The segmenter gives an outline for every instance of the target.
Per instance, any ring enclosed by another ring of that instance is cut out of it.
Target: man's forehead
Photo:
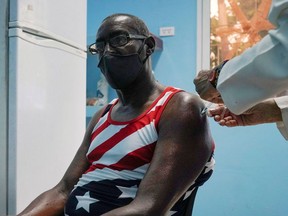
[[[127,31],[128,33],[130,32],[135,33],[135,28],[133,20],[130,19],[132,18],[125,16],[117,16],[112,19],[106,20],[104,21],[98,30],[98,31],[97,35],[102,37],[103,35],[110,34],[113,32]]]
[[[135,21],[128,16],[122,15],[118,15],[120,16],[111,17],[105,20],[102,24],[102,26],[109,25],[109,26],[114,25],[121,25],[125,26],[125,25],[129,26],[135,24]]]

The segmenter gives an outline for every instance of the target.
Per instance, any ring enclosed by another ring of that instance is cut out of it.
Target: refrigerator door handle
[[[77,55],[81,57],[86,58],[86,52],[78,48],[69,45],[62,42],[40,34],[35,34],[38,32],[35,32],[27,31],[27,29],[17,28],[10,28],[9,31],[9,37],[18,37],[24,40],[39,46],[46,47],[54,48],[58,49]]]
[[[24,32],[36,35],[40,37],[41,37],[53,40],[67,45],[80,50],[86,52],[86,47],[82,47],[78,44],[65,38],[58,35],[40,27],[23,21],[12,21],[14,22],[9,22],[9,29],[13,29],[15,28],[24,30],[22,31]]]

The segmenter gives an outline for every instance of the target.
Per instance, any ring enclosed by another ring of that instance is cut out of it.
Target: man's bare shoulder
[[[168,107],[176,112],[188,111],[190,114],[190,112],[194,112],[196,114],[200,114],[204,107],[204,104],[201,98],[197,95],[196,94],[184,91],[182,91],[174,95],[170,102],[169,101]]]
[[[201,112],[202,111],[204,107],[204,103],[203,102],[198,95],[184,91],[180,91],[182,92],[179,92],[174,95],[166,106],[164,111],[161,117],[161,122],[165,124],[169,123],[173,123],[174,125],[177,121],[177,123],[182,125],[186,125],[190,124],[190,128],[193,123],[197,122],[201,124],[201,122],[205,121]]]
[[[203,102],[198,95],[192,93],[186,92],[179,92],[173,96],[167,105],[161,117],[159,124],[159,140],[172,139],[170,135],[173,135],[173,139],[178,147],[189,147],[193,146],[199,148],[198,150],[204,148],[210,150],[212,149],[212,145],[211,136],[209,128],[208,119],[205,115],[201,114],[204,107],[204,103]]]

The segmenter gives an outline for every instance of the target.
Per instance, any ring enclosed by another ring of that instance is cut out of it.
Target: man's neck
[[[152,100],[154,101],[159,95],[163,89],[164,89],[162,85],[160,84],[155,80],[151,81],[153,82],[143,83],[142,85],[140,84],[134,87],[135,88],[130,88],[126,90],[117,91],[117,92],[119,99],[119,105],[122,106],[131,106],[136,108],[144,105],[148,102]]]

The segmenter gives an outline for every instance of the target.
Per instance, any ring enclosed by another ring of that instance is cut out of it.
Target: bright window
[[[224,60],[231,58],[242,53],[243,51],[259,41],[268,33],[266,32],[274,27],[267,19],[270,7],[271,1],[272,0],[210,0],[210,67],[214,67]]]

